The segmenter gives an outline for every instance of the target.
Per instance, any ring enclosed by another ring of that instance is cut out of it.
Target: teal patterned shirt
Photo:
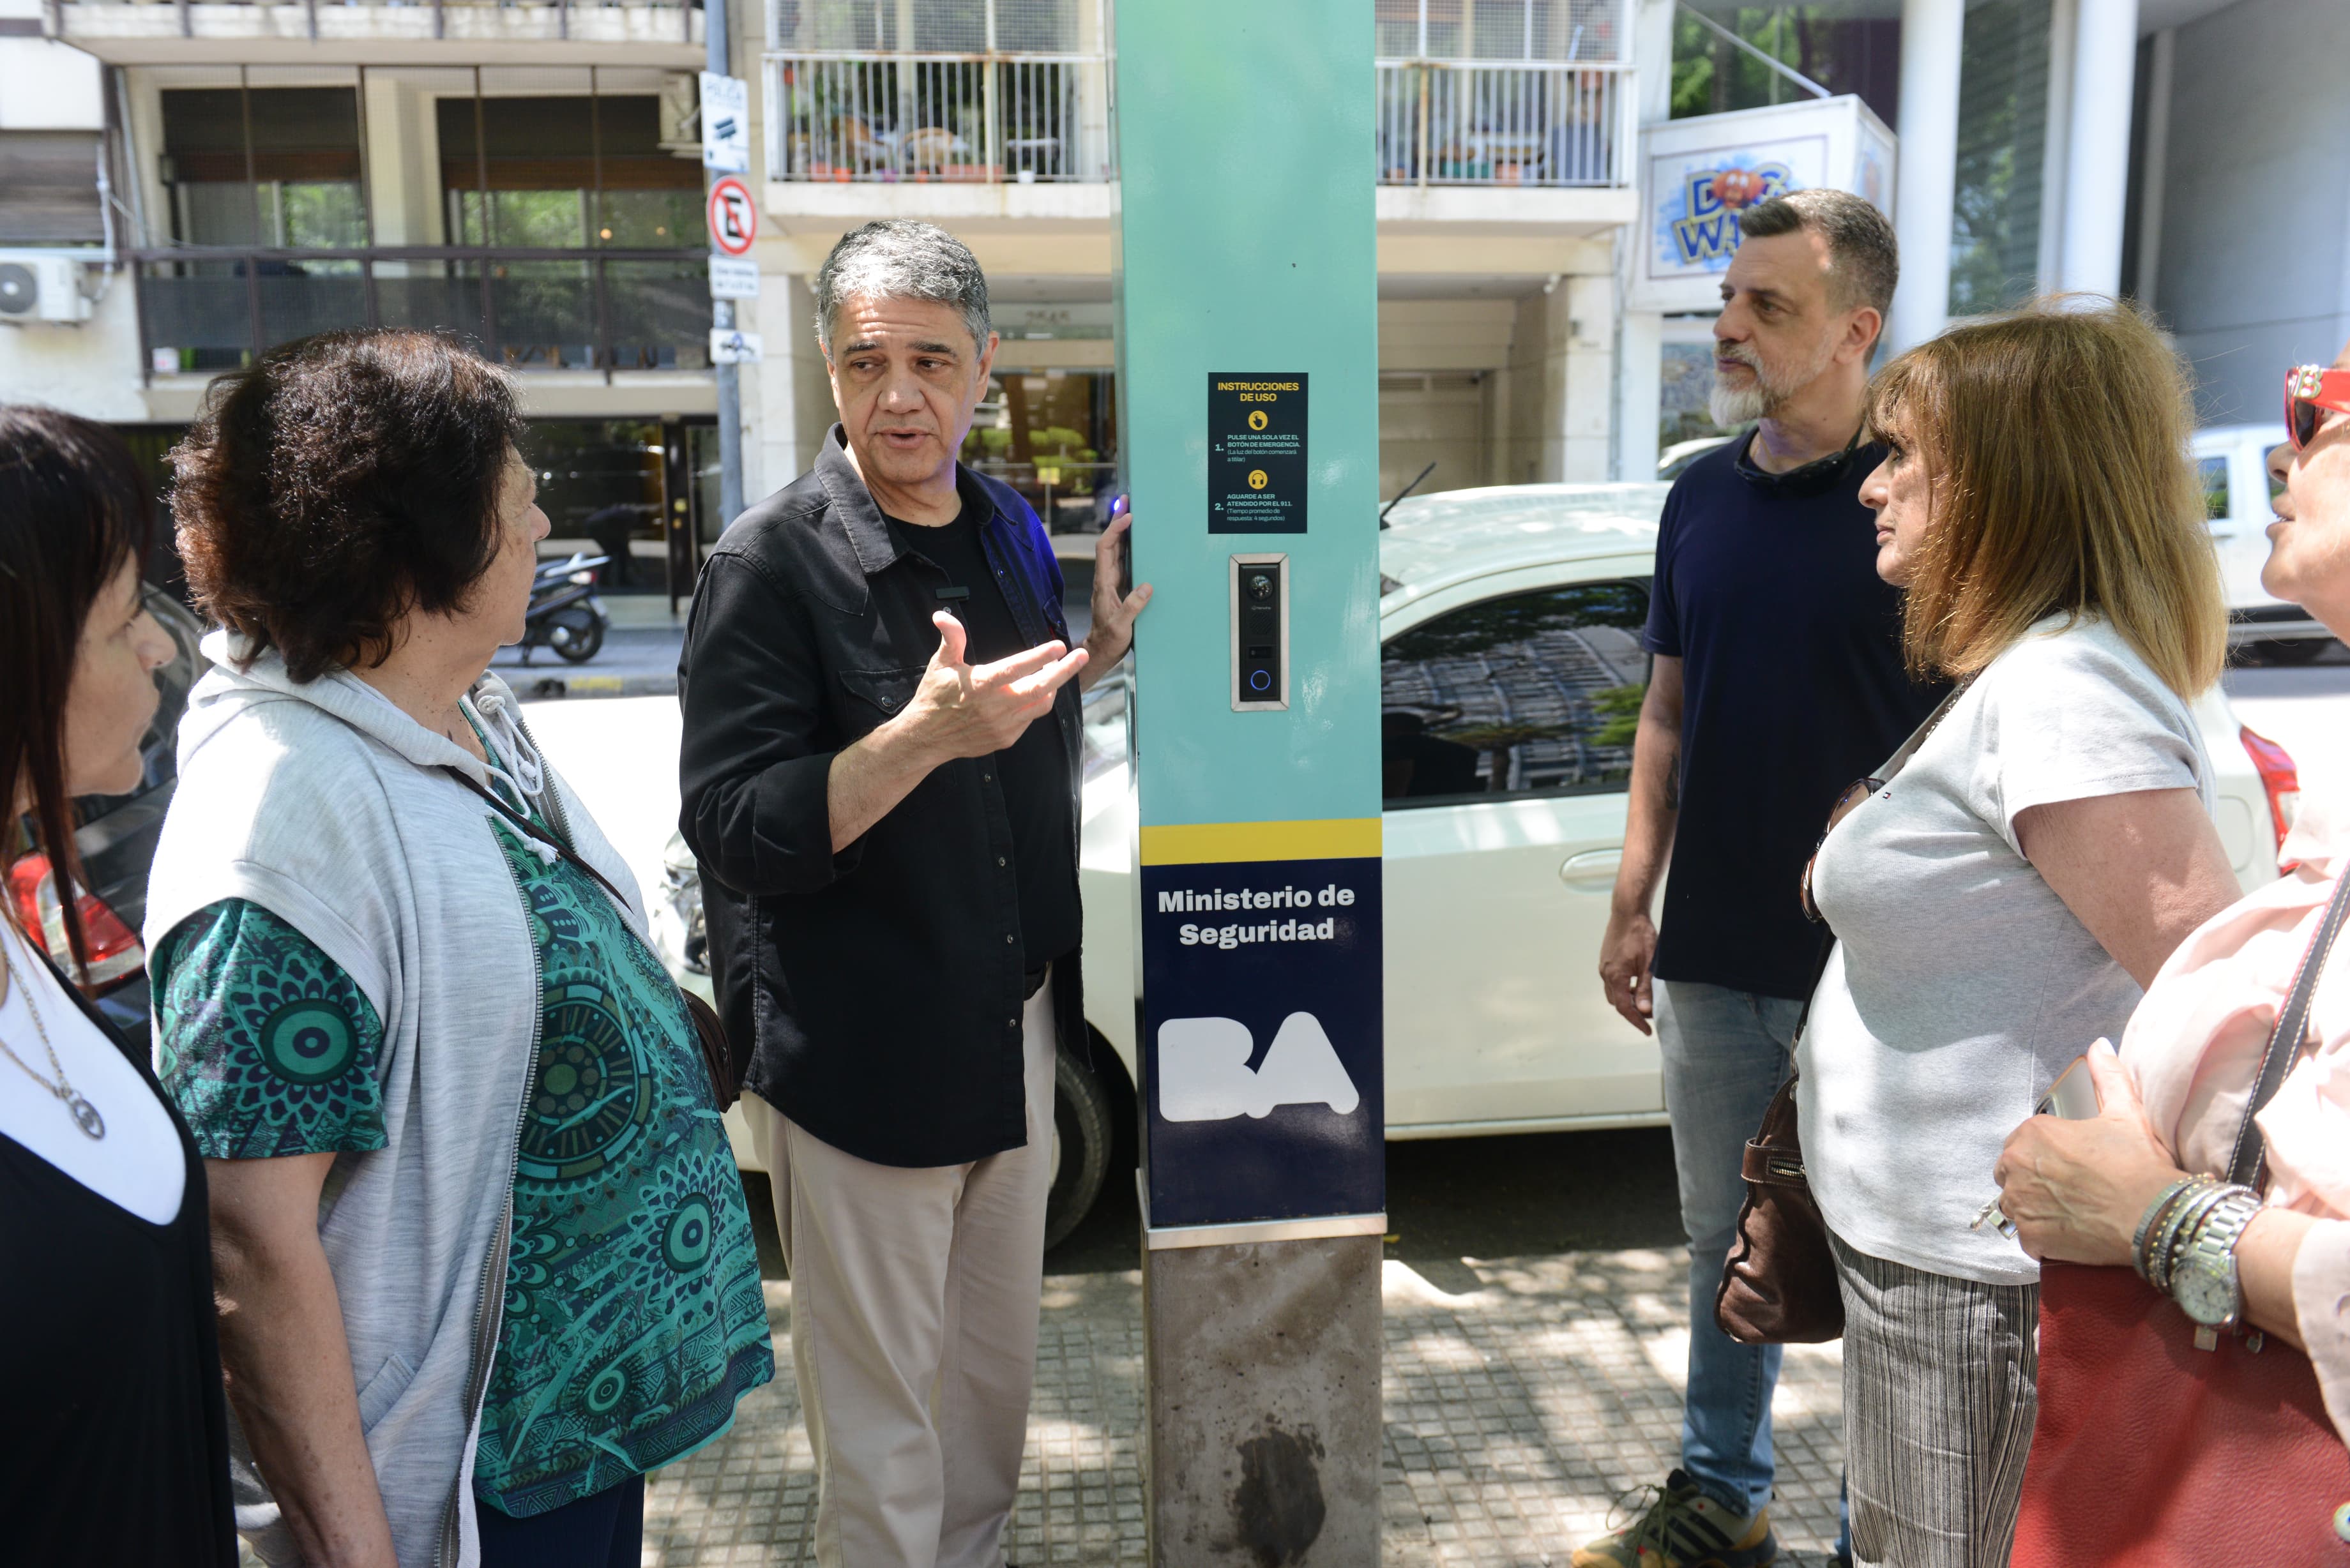
[[[666,971],[591,879],[564,862],[544,863],[526,836],[500,822],[494,826],[521,890],[536,951],[545,1007],[533,1086],[524,1111],[500,1340],[484,1401],[473,1480],[479,1499],[515,1517],[543,1513],[677,1459],[725,1431],[738,1397],[773,1377],[773,1360],[753,1234],[740,1180],[684,1006]],[[384,1031],[378,1012],[346,973],[290,924],[256,904],[234,898],[211,905],[178,926],[153,958],[161,1078],[208,1158],[373,1151],[385,1146],[380,1073]]]

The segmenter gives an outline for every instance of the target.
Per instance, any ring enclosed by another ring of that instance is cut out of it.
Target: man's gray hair
[[[1869,305],[1883,317],[1888,313],[1899,275],[1898,244],[1893,225],[1876,206],[1856,193],[1815,187],[1762,202],[1740,215],[1742,237],[1772,237],[1803,229],[1818,234],[1827,242],[1830,266],[1829,287],[1831,304],[1841,312]]]
[[[828,358],[832,351],[832,328],[837,311],[846,301],[858,297],[915,298],[947,305],[960,311],[978,349],[984,351],[992,330],[986,281],[975,256],[962,242],[937,225],[910,220],[873,221],[844,235],[835,245],[815,278],[816,327],[819,345]]]

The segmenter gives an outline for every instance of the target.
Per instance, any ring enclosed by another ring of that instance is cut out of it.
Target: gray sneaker
[[[1701,1491],[1683,1470],[1675,1469],[1661,1489],[1650,1489],[1649,1499],[1640,1515],[1628,1525],[1578,1548],[1572,1559],[1572,1568],[1762,1568],[1776,1560],[1778,1546],[1769,1526],[1767,1506],[1750,1516],[1740,1516]]]

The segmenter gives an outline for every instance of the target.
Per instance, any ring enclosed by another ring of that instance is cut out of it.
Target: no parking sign
[[[755,203],[748,188],[742,180],[729,174],[713,182],[708,200],[708,225],[712,245],[726,256],[740,257],[748,254],[755,240],[757,224]]]

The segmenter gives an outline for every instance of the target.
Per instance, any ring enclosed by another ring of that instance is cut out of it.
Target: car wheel
[[[1077,1228],[1100,1195],[1110,1161],[1115,1127],[1109,1097],[1093,1071],[1065,1050],[1056,1054],[1051,1185],[1047,1202],[1045,1246],[1049,1251]]]

